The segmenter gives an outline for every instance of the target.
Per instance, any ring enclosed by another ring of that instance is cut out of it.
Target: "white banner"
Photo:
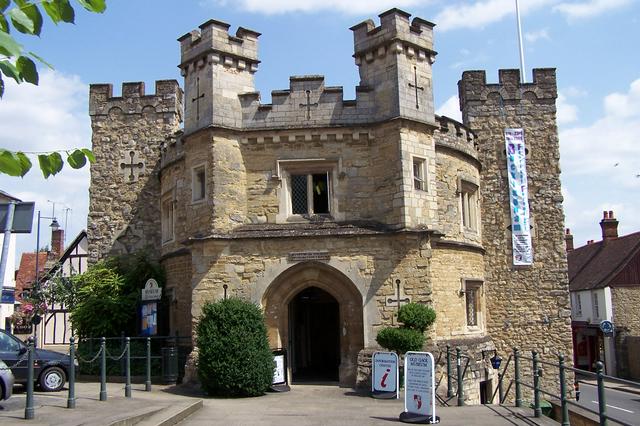
[[[407,352],[405,355],[405,412],[425,416],[432,417],[431,423],[435,423],[435,390],[434,367],[434,360],[431,353],[423,352]]]
[[[512,227],[513,265],[531,265],[533,262],[533,254],[530,229],[530,214],[528,200],[528,189],[526,167],[526,154],[523,129],[505,129],[505,137],[511,217]]]

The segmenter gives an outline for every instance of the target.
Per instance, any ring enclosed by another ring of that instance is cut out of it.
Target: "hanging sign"
[[[157,282],[154,278],[149,278],[145,284],[144,288],[142,289],[141,300],[144,301],[151,301],[160,300],[162,295],[162,288],[159,287]]]
[[[381,399],[398,399],[399,381],[398,369],[399,363],[397,354],[392,352],[375,352],[372,357],[372,382],[371,397]]]
[[[405,356],[405,399],[404,403],[405,411],[400,414],[399,418],[402,422],[411,423],[427,423],[434,424],[440,421],[435,412],[435,390],[434,367],[434,359],[431,353],[425,352],[407,352]]]
[[[533,262],[533,254],[530,228],[530,215],[528,199],[528,188],[526,168],[526,154],[523,129],[505,129],[505,137],[509,193],[512,228],[512,239],[513,265],[531,265]]]
[[[145,303],[141,305],[141,334],[144,336],[152,336],[157,335],[157,302],[151,302],[149,303]]]

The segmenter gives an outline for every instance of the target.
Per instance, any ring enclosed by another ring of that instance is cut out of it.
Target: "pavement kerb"
[[[635,387],[621,383],[617,383],[612,381],[604,381],[604,387],[608,389],[619,390],[617,391],[632,393],[640,395],[640,387]],[[593,379],[581,379],[578,383],[583,383],[595,386],[597,386],[597,381]]]

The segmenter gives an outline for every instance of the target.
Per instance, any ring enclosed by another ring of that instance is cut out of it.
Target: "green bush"
[[[398,321],[404,324],[404,328],[408,328],[416,330],[422,333],[434,323],[436,318],[436,314],[433,308],[422,304],[413,302],[405,305],[400,308],[398,312]]]
[[[214,303],[206,303],[197,326],[198,366],[198,374],[203,388],[209,395],[226,396],[255,396],[262,395],[272,383],[274,368],[273,354],[269,347],[264,319],[259,308],[252,303],[235,298],[231,298]]]
[[[382,347],[395,352],[399,354],[403,354],[409,351],[420,351],[425,343],[425,338],[422,332],[413,329],[388,327],[381,330],[377,335],[376,340]]]

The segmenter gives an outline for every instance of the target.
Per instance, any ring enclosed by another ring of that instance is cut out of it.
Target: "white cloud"
[[[515,6],[513,0],[483,0],[470,3],[464,3],[457,2],[446,7],[434,18],[434,22],[438,25],[438,29],[443,31],[455,29],[468,28],[482,28],[490,24],[501,20],[508,15],[515,14]],[[557,0],[528,0],[520,3],[520,13],[524,14],[555,2]]]
[[[540,40],[551,40],[548,29],[544,28],[539,30],[528,32],[524,34],[524,39],[529,43],[534,43]]]
[[[578,110],[576,105],[571,104],[567,102],[567,97],[561,92],[559,92],[557,100],[557,118],[558,124],[565,124],[575,122],[578,118],[577,114]]]
[[[1,143],[3,148],[28,152],[49,152],[55,150],[67,150],[79,147],[90,147],[90,120],[87,112],[88,98],[88,85],[82,82],[79,77],[52,71],[42,71],[40,77],[39,87],[28,84],[17,85],[10,80],[6,81],[7,85],[4,97],[0,101],[0,123],[2,123],[3,137]],[[48,200],[56,202],[56,217],[64,228],[66,215],[69,223],[66,232],[67,241],[71,240],[78,232],[86,227],[86,219],[88,208],[89,167],[75,171],[66,165],[58,175],[45,180],[37,164],[37,157],[30,155],[33,165],[32,169],[23,179],[0,174],[0,188],[24,201],[36,201],[36,210],[40,210],[43,216],[52,216],[52,205]],[[17,239],[18,254],[24,251],[34,251],[36,244],[36,219],[31,235],[19,235]],[[43,219],[41,223],[41,246],[50,245],[49,219]],[[69,213],[65,214],[66,207],[72,209]]]
[[[457,95],[454,95],[449,98],[436,110],[436,114],[441,116],[445,116],[456,120],[462,122],[462,117],[459,104],[459,99]]]
[[[562,88],[562,93],[568,97],[575,97],[582,98],[587,97],[588,93],[585,89],[578,87],[574,86],[570,86],[563,89]]]
[[[348,14],[377,13],[396,7],[400,8],[427,4],[432,2],[423,0],[353,0],[349,1],[339,0],[308,0],[304,1],[296,0],[239,0],[231,3],[234,6],[244,11],[268,14],[277,14],[291,12],[313,12],[322,10],[337,11]],[[215,6],[227,6],[230,4],[227,0],[207,0],[202,2],[204,4],[211,4]]]
[[[592,18],[608,11],[626,6],[632,2],[632,0],[588,0],[590,1],[570,2],[563,2],[558,4],[553,7],[553,11],[559,12],[565,15],[569,19],[581,19]]]

